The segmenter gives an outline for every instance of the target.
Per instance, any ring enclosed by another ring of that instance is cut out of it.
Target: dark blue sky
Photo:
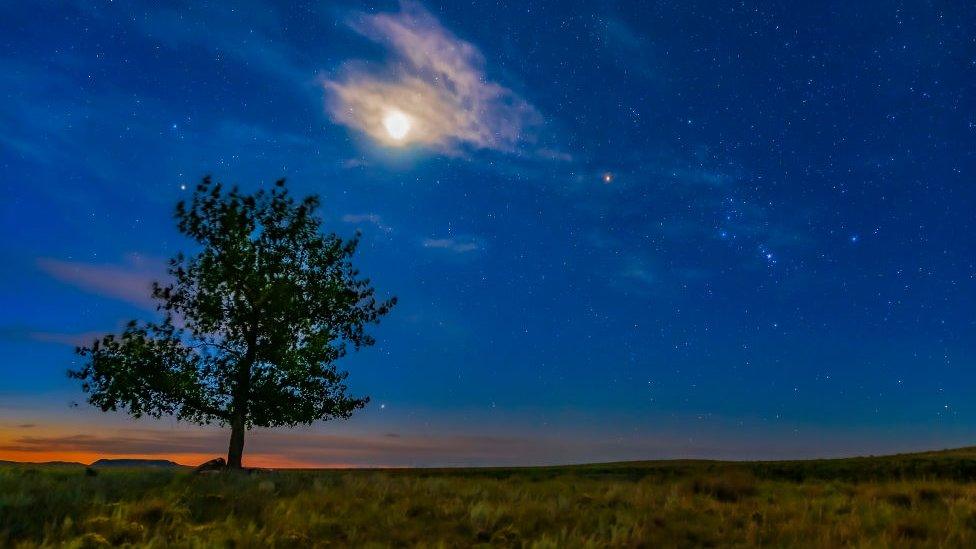
[[[383,295],[398,295],[401,304],[375,332],[380,344],[345,360],[353,390],[373,396],[369,410],[345,424],[263,434],[290,451],[262,450],[267,460],[360,464],[527,463],[676,456],[751,457],[834,455],[972,444],[976,439],[976,158],[976,16],[966,3],[843,2],[796,4],[524,2],[386,3],[364,12],[356,4],[173,3],[167,9],[121,1],[0,7],[0,159],[4,196],[0,207],[0,453],[20,458],[53,448],[133,455],[165,453],[153,437],[188,439],[176,453],[220,454],[224,438],[164,422],[137,422],[88,410],[79,388],[65,377],[75,343],[153,313],[143,290],[169,256],[189,246],[174,229],[172,207],[205,173],[251,190],[286,175],[296,193],[320,193],[329,230],[364,234],[359,263]],[[390,112],[406,116],[410,128],[401,140],[385,132]]]

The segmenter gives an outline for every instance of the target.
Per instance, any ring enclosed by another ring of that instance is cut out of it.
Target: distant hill
[[[135,467],[165,468],[176,467],[185,467],[185,466],[169,460],[133,459],[99,459],[91,464],[90,467],[126,467],[124,468]]]
[[[59,461],[37,462],[24,462],[18,461],[0,460],[0,466],[21,466],[44,467],[82,467],[105,468],[119,467],[120,468],[168,468],[187,467],[187,466],[168,460],[136,459],[100,459],[89,465],[77,462]]]
[[[100,459],[89,465],[77,462],[59,461],[37,462],[24,462],[18,461],[0,460],[0,466],[21,466],[44,467],[67,467],[118,468],[181,468],[187,466],[168,460],[138,459]]]
[[[0,465],[5,466],[19,465],[60,467],[71,466],[83,467],[84,464],[77,462],[58,461],[38,462],[22,462],[16,461],[0,460]]]

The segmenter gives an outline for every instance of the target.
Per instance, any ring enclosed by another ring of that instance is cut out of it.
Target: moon
[[[411,120],[406,114],[398,110],[390,110],[383,118],[382,122],[385,129],[390,138],[396,141],[402,141],[407,135],[411,128]]]

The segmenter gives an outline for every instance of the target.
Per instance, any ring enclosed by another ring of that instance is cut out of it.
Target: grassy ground
[[[103,470],[93,478],[77,467],[0,466],[0,547],[43,545],[89,547],[128,544],[162,547],[369,546],[410,545],[453,547],[484,544],[527,547],[632,546],[835,546],[884,547],[898,545],[974,547],[976,536],[976,451],[962,451],[842,460],[746,463],[696,462],[649,462],[556,468],[358,471],[286,471],[245,475],[194,476],[182,470]]]

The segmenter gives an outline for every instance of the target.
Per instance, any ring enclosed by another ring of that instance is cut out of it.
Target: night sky
[[[292,430],[251,431],[245,462],[276,465],[433,465],[557,463],[676,457],[755,458],[838,456],[972,445],[976,438],[976,15],[968,2],[727,3],[723,2],[403,2],[364,7],[351,3],[174,3],[169,7],[95,1],[71,3],[6,3],[0,10],[0,263],[0,460],[166,457],[190,463],[225,453],[226,431],[103,413],[86,404],[79,385],[64,374],[76,361],[72,348],[135,318],[154,319],[147,288],[173,253],[194,249],[176,230],[172,210],[205,174],[251,191],[286,176],[295,194],[320,193],[327,229],[348,237],[362,230],[358,264],[383,296],[398,295],[398,307],[373,332],[379,344],[343,359],[353,394],[370,394],[371,405],[351,420]]]

